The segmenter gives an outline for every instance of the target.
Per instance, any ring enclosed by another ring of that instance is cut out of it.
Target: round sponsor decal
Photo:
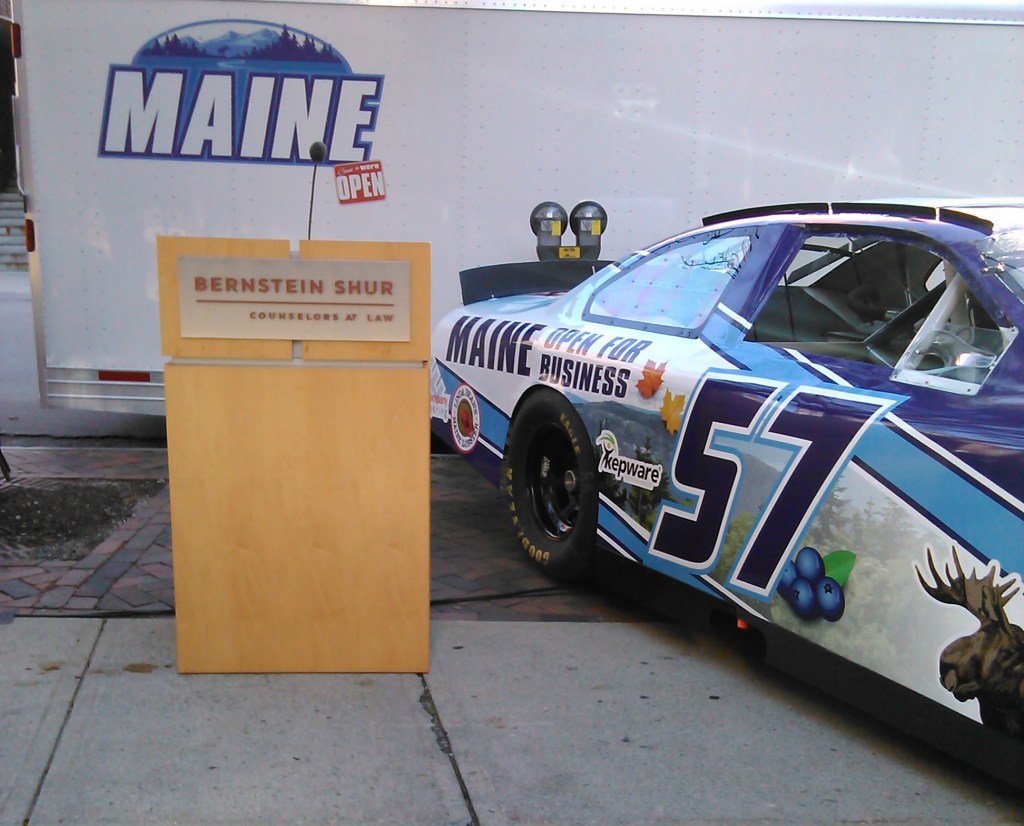
[[[462,384],[456,390],[451,398],[451,427],[454,443],[457,449],[464,453],[470,452],[476,445],[479,438],[481,421],[479,404],[474,392],[469,386]]]

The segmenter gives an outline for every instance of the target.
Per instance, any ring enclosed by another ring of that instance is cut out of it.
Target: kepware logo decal
[[[660,484],[663,472],[663,466],[634,459],[619,456],[619,448],[616,436],[608,430],[602,430],[595,442],[602,449],[598,464],[598,471],[612,474],[615,478],[628,484],[648,490],[654,490]]]
[[[358,75],[339,51],[317,36],[283,25],[260,21],[215,20],[184,25],[157,35],[143,45],[129,65],[111,65],[108,79],[99,146],[100,156],[233,162],[309,163],[309,145],[320,140],[328,147],[327,162],[337,163],[366,161],[370,158],[384,75]]]

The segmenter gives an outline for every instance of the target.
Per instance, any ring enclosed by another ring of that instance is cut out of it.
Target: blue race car
[[[463,292],[503,295],[470,303],[444,318],[434,332],[431,411],[433,431],[508,493],[512,527],[525,553],[555,578],[585,578],[599,553],[608,552],[686,584],[764,635],[777,662],[1020,787],[1024,779],[1024,343],[1015,341],[1024,322],[1024,202],[792,203],[713,216],[697,228],[606,266],[563,293],[515,295],[515,283],[473,285],[473,272],[463,273]],[[873,677],[868,690],[847,674]]]

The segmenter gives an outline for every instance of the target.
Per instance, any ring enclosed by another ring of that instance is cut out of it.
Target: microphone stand
[[[313,168],[310,191],[309,213],[307,231],[307,240],[311,240],[311,229],[313,213],[314,193],[316,176],[318,165],[325,160],[327,152],[326,145],[320,141],[316,141],[309,147],[309,155],[314,164]]]

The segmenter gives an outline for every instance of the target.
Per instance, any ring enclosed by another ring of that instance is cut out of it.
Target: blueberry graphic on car
[[[856,555],[846,550],[837,550],[823,556],[813,547],[805,546],[785,565],[776,589],[798,617],[805,620],[823,619],[830,622],[836,622],[844,615],[846,604],[845,585],[855,562]]]

